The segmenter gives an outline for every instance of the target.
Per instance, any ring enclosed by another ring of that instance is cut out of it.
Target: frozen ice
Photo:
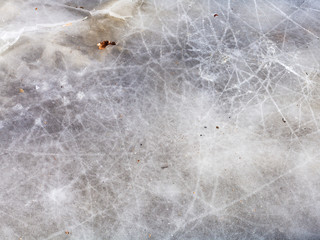
[[[177,239],[267,239],[320,239],[320,71],[320,0],[141,0],[1,0],[0,5],[0,159],[1,163],[0,200],[0,239],[73,239],[78,240]],[[109,40],[117,43],[100,51],[97,44]]]

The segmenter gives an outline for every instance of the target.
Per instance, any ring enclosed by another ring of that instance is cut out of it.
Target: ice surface
[[[79,0],[4,0],[0,2],[0,159],[1,163],[0,200],[0,239],[85,239],[89,240],[166,239],[320,239],[320,130],[320,75],[319,71],[320,51],[320,0],[121,0],[115,1]],[[118,44],[99,51],[97,43],[107,40],[114,41]]]

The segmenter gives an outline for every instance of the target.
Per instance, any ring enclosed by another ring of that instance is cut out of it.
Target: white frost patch
[[[35,125],[41,125],[41,120],[42,119],[39,118],[35,119]]]
[[[17,111],[18,110],[22,110],[23,108],[24,107],[20,104],[17,104],[11,109]]]
[[[58,188],[60,189],[54,189],[49,193],[49,197],[50,199],[58,204],[61,204],[67,201],[68,198],[66,192],[63,188]]]
[[[44,91],[47,91],[51,89],[49,85],[50,84],[48,84],[45,82],[43,82],[41,87],[42,87],[43,92]]]
[[[64,95],[63,100],[64,105],[66,105],[70,104],[70,100],[66,97]]]
[[[82,92],[78,92],[77,94],[77,98],[80,100],[82,100],[85,96],[86,95]]]

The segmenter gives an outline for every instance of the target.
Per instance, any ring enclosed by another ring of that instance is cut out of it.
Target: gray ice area
[[[320,1],[315,0],[85,0],[1,0],[0,6],[0,240],[190,240],[292,240],[320,240],[320,232]],[[115,41],[116,45],[99,50],[97,44],[104,40]]]

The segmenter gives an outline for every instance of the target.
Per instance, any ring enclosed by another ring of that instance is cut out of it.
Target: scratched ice
[[[116,1],[90,0],[2,0],[0,7],[0,239],[73,239],[77,240],[192,239],[320,239],[320,72],[320,0],[120,0]],[[103,41],[117,42],[100,51],[97,44]]]

